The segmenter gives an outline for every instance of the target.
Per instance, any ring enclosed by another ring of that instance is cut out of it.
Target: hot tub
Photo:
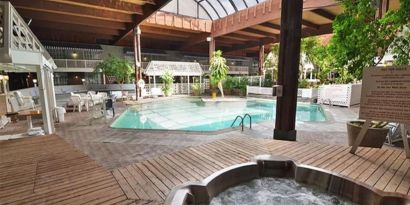
[[[236,191],[231,187],[241,186],[245,186],[253,180],[274,178],[280,181],[288,181],[284,179],[294,180],[294,184],[300,185],[315,189],[328,195],[337,197],[337,200],[345,201],[349,204],[382,205],[393,205],[410,204],[410,199],[405,195],[394,193],[387,193],[364,184],[352,181],[339,175],[333,174],[328,171],[304,165],[300,165],[289,159],[280,156],[262,155],[256,157],[253,162],[236,165],[217,172],[200,182],[183,184],[174,188],[166,199],[165,204],[172,205],[208,204],[221,193],[230,188]]]

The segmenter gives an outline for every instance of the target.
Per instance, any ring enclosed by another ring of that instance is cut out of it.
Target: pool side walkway
[[[49,136],[18,139],[0,142],[0,204],[162,204],[167,195],[172,188],[185,182],[201,180],[218,170],[240,163],[247,162],[254,156],[260,154],[271,154],[287,156],[299,163],[317,167],[343,175],[375,188],[391,192],[396,192],[408,195],[410,186],[410,160],[406,159],[402,150],[389,148],[378,149],[360,148],[356,156],[348,153],[349,147],[338,145],[329,145],[313,143],[292,142],[263,139],[251,139],[243,137],[237,137],[219,140],[158,156],[109,171],[87,156],[74,148],[60,137],[54,135]]]

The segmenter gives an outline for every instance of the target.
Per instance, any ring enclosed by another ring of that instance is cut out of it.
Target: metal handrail
[[[239,117],[241,119],[241,123],[238,125],[241,125],[243,121],[243,117],[239,115],[237,116],[236,117],[232,124],[231,125],[232,128]]]
[[[244,121],[247,116],[249,117],[250,121],[250,129],[252,129],[252,116],[251,118],[250,114],[247,113],[243,116],[242,125],[243,126]]]
[[[241,130],[244,131],[244,119],[248,116],[250,120],[250,129],[252,129],[252,116],[251,118],[250,114],[246,113],[243,117],[239,115],[237,116],[236,117],[232,124],[231,123],[231,127],[233,127],[235,123],[238,119],[239,117],[241,120],[239,125],[241,126]]]

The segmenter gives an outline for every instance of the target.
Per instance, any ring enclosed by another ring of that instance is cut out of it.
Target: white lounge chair
[[[21,92],[19,91],[15,91],[11,93],[8,98],[9,103],[11,106],[12,112],[18,112],[24,110],[33,109],[34,107],[34,102],[31,96],[23,96]]]
[[[92,106],[99,104],[101,104],[103,101],[103,96],[95,93],[94,91],[89,91],[88,90],[87,95],[90,97]]]
[[[69,106],[73,106],[73,111],[74,113],[77,107],[78,112],[81,112],[82,111],[82,107],[85,105],[83,100],[82,99],[80,94],[75,94],[71,92],[71,96],[69,102],[66,104]]]

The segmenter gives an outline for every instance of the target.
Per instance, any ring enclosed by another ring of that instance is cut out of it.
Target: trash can
[[[66,112],[65,108],[63,107],[56,107],[55,110],[56,108],[57,118],[58,118],[58,122],[64,122],[64,115]]]

